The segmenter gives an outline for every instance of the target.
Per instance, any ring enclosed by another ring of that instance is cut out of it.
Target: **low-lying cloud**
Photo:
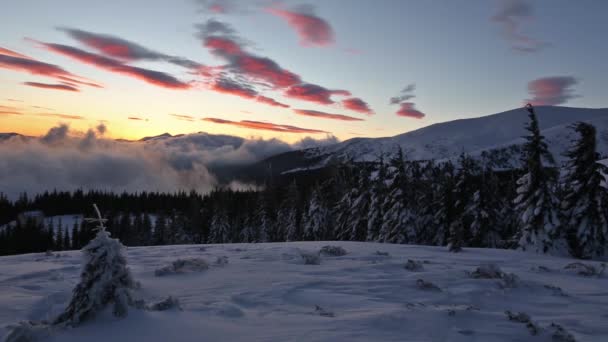
[[[0,151],[3,161],[0,165],[0,190],[14,200],[22,192],[33,194],[55,189],[65,191],[96,189],[120,192],[151,191],[170,192],[193,189],[200,192],[206,192],[219,185],[214,171],[224,166],[252,163],[270,156],[295,149],[312,147],[338,142],[332,135],[320,140],[307,137],[294,144],[289,144],[277,139],[246,139],[233,136],[202,133],[132,142],[111,140],[103,137],[107,129],[103,124],[84,132],[75,132],[65,123],[49,130],[44,136],[37,138],[16,136],[0,141]]]

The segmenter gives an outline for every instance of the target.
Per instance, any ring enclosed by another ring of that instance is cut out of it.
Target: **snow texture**
[[[218,245],[190,245],[127,248],[126,254],[132,274],[143,286],[133,292],[161,310],[178,301],[180,305],[165,311],[130,310],[128,316],[118,319],[111,314],[111,309],[74,328],[48,333],[42,326],[36,332],[50,342],[195,341],[464,341],[555,341],[602,342],[608,340],[608,277],[604,274],[584,276],[565,266],[574,263],[573,259],[508,250],[467,248],[465,253],[450,253],[443,247],[416,246],[353,242],[329,242],[325,241]],[[69,250],[58,257],[45,257],[43,253],[0,257],[0,327],[31,321],[51,320],[61,313],[70,300],[73,287],[80,280],[81,252]],[[213,264],[204,272],[192,272],[157,278],[154,271],[179,259],[215,260],[227,255],[231,262],[221,267]],[[325,245],[340,246],[350,253],[341,257],[323,257],[321,265],[311,266],[303,264],[299,251],[318,251]],[[518,274],[518,287],[503,288],[496,285],[502,274]],[[403,268],[408,259],[425,261],[423,270],[411,273]],[[422,290],[417,287],[417,279],[436,284],[442,291]],[[485,277],[473,278],[467,274],[481,265],[495,265],[480,267]],[[601,270],[601,263],[585,260],[584,264]],[[511,312],[514,320],[510,320],[505,311]],[[391,256],[378,255],[378,250]]]

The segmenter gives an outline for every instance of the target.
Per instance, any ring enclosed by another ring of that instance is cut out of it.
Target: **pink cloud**
[[[535,105],[559,105],[567,102],[569,100],[580,96],[573,94],[573,91],[572,87],[578,83],[574,77],[568,76],[558,76],[554,77],[548,77],[536,79],[528,83],[528,91],[533,97],[525,101]]]
[[[412,118],[421,119],[425,117],[425,114],[415,109],[415,104],[410,102],[402,102],[404,103],[400,103],[400,108],[396,113],[396,115],[404,117],[408,117]]]
[[[290,125],[277,124],[266,122],[255,121],[249,120],[233,121],[217,118],[204,118],[203,121],[212,122],[218,124],[232,125],[233,126],[243,128],[259,130],[264,130],[277,132],[290,133],[308,133],[312,134],[321,133],[328,133],[328,132],[320,130],[304,128],[299,127]]]
[[[349,98],[342,101],[342,105],[347,109],[358,112],[370,115],[374,114],[374,112],[370,109],[368,104],[364,101],[359,98]]]
[[[77,48],[60,44],[55,44],[38,42],[40,46],[49,51],[69,57],[83,63],[95,66],[110,72],[121,74],[158,86],[171,89],[187,89],[192,88],[190,84],[181,81],[166,73],[133,66],[127,65],[117,60],[85,51]]]
[[[351,93],[344,90],[330,90],[318,85],[306,83],[290,86],[283,94],[287,97],[311,102],[315,103],[328,105],[336,102],[331,99],[331,95],[346,95]]]
[[[300,43],[302,46],[313,47],[322,47],[330,45],[334,43],[334,34],[333,30],[327,21],[315,15],[309,10],[310,14],[303,11],[292,11],[274,8],[270,8],[266,10],[272,14],[282,18],[296,31],[300,39]]]
[[[294,109],[293,112],[299,115],[314,117],[318,118],[338,120],[345,121],[365,121],[362,119],[353,117],[339,114],[332,114],[319,111],[312,110],[298,109]]]
[[[75,92],[79,92],[79,89],[69,84],[51,84],[35,82],[24,82],[23,84],[27,86],[45,89],[51,89],[58,90]]]

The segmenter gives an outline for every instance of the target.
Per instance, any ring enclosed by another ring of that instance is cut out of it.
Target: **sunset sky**
[[[480,0],[445,0],[419,1],[393,0],[259,1],[131,0],[127,1],[19,0],[3,5],[0,38],[0,131],[40,135],[59,123],[69,123],[72,128],[83,132],[104,121],[110,137],[132,139],[164,133],[178,134],[203,131],[249,137],[278,138],[290,142],[306,136],[323,137],[329,133],[343,140],[358,136],[390,136],[438,122],[501,112],[521,105],[526,101],[541,104],[598,108],[607,106],[608,80],[608,48],[606,44],[608,2],[599,0],[492,1]]]

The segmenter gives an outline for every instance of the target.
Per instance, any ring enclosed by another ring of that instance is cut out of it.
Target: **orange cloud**
[[[312,110],[298,109],[293,109],[294,113],[300,115],[320,118],[337,120],[348,121],[364,121],[363,119],[337,114],[332,114],[319,111]]]
[[[259,130],[265,130],[278,132],[291,133],[308,133],[312,134],[323,133],[329,133],[321,130],[302,128],[296,126],[277,124],[265,122],[246,120],[237,121],[233,121],[217,118],[203,118],[202,121],[212,122],[218,124],[225,124],[243,128]]]

